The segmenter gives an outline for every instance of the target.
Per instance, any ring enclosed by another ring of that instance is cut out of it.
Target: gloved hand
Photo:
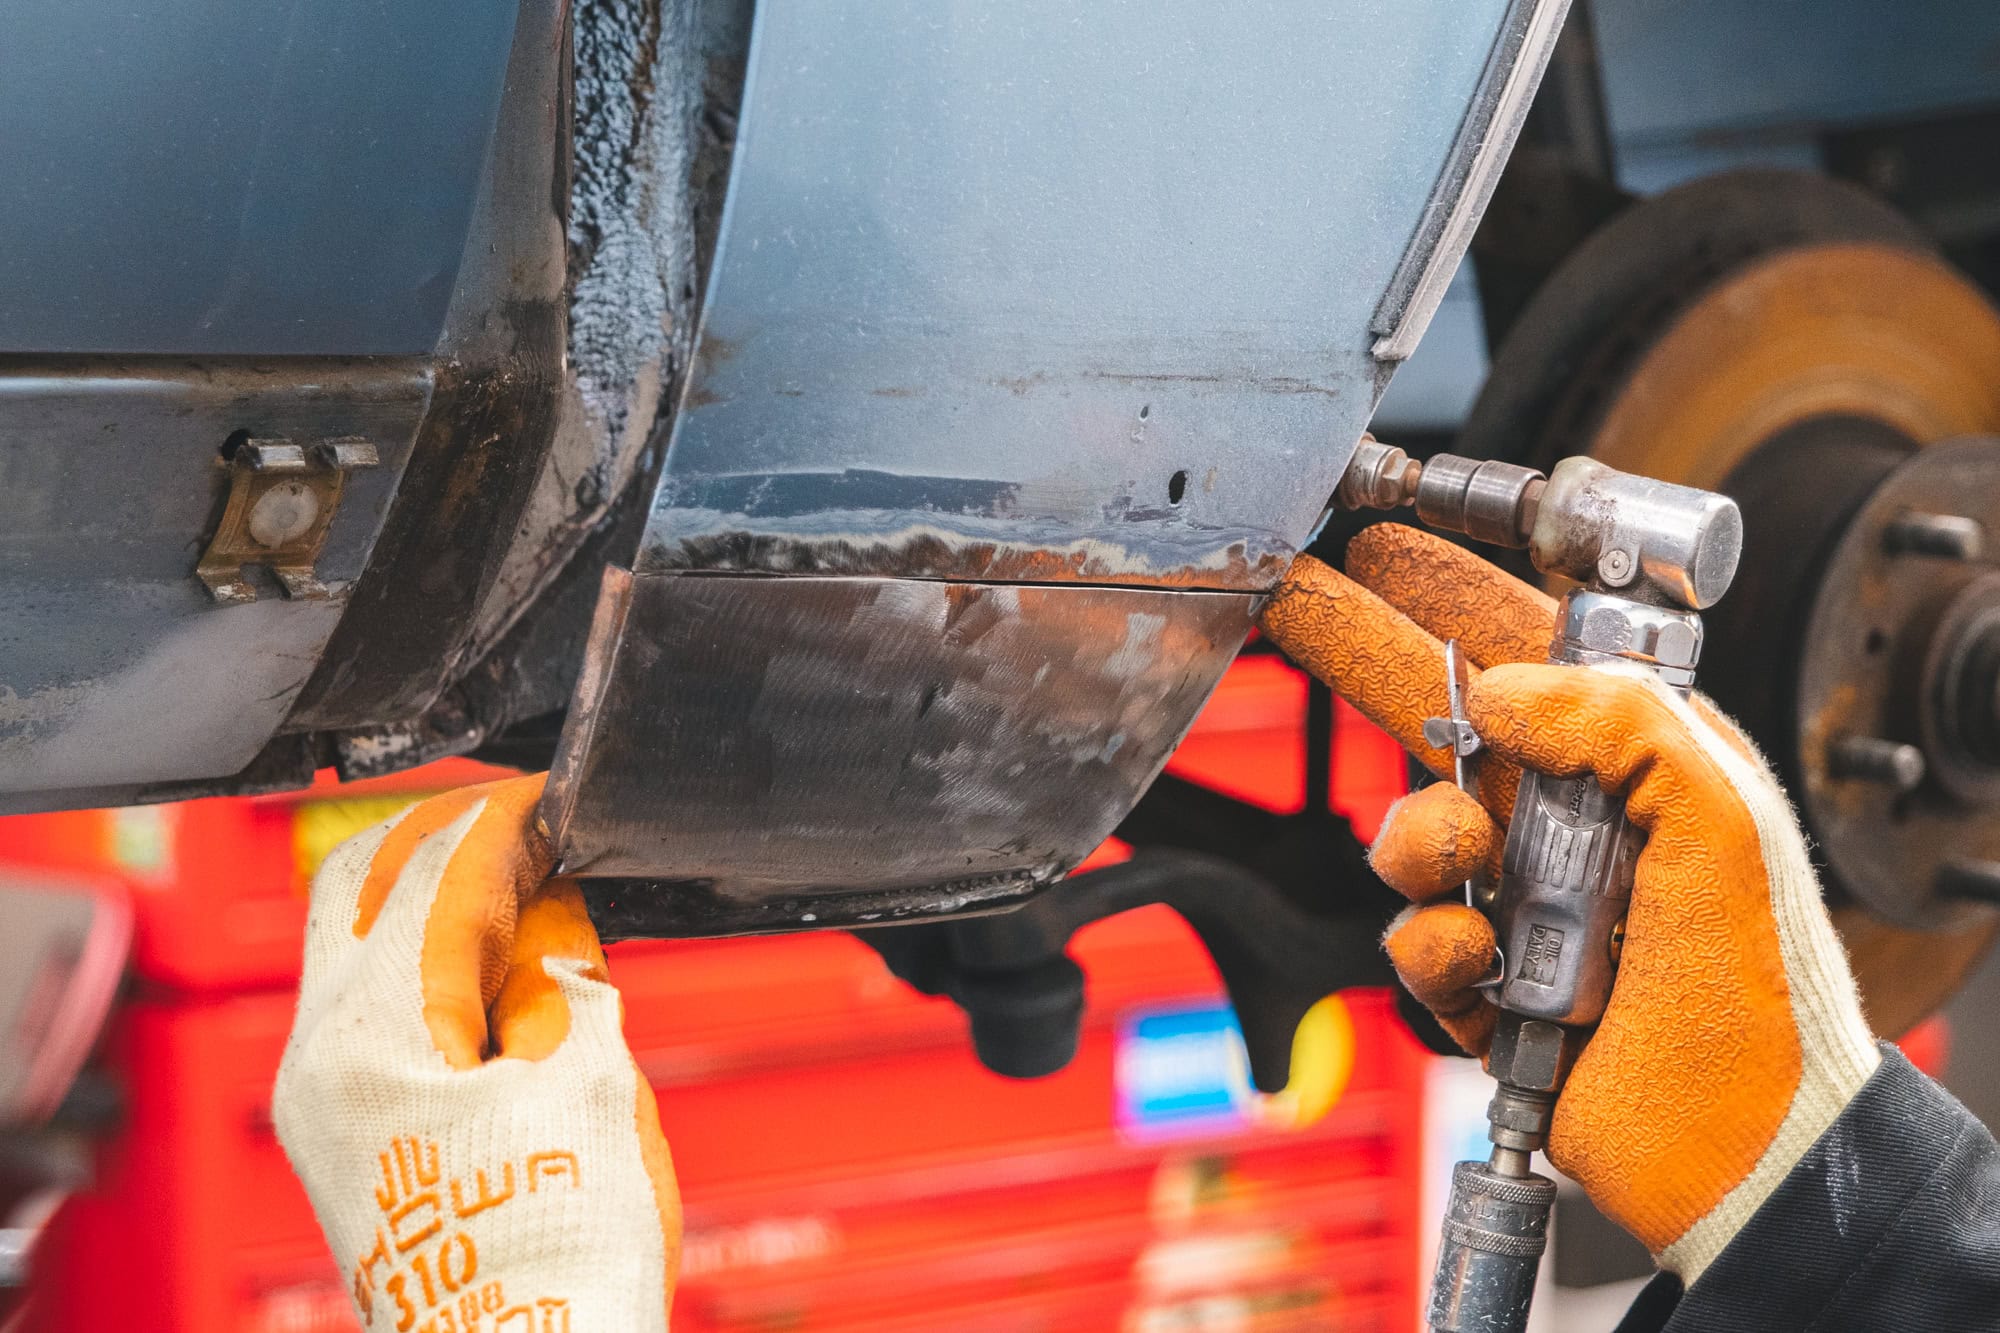
[[[681,1229],[678,1196],[652,1093],[621,1038],[621,1005],[574,882],[545,880],[552,855],[533,825],[541,775],[462,789],[431,798],[340,845],[314,879],[298,1013],[278,1076],[273,1105],[277,1134],[306,1189],[366,1328],[427,1333],[519,1328],[524,1333],[665,1329]]]
[[[1481,669],[1468,690],[1467,715],[1490,748],[1481,765],[1482,804],[1443,782],[1408,796],[1390,811],[1371,853],[1377,873],[1416,904],[1393,921],[1384,942],[1404,983],[1471,1053],[1485,1054],[1496,1011],[1474,984],[1490,968],[1495,935],[1482,914],[1453,899],[1475,869],[1496,872],[1522,764],[1561,776],[1593,772],[1607,790],[1626,792],[1630,818],[1650,835],[1639,861],[1616,986],[1604,1019],[1577,1061],[1557,1104],[1547,1154],[1604,1212],[1644,1241],[1661,1265],[1691,1284],[1858,1091],[1879,1062],[1841,946],[1822,905],[1803,836],[1780,787],[1748,740],[1705,699],[1683,700],[1641,670],[1543,665],[1554,630],[1555,602],[1459,548],[1407,526],[1376,525],[1356,537],[1346,558],[1351,579],[1306,556],[1297,560],[1261,618],[1266,633],[1442,776],[1452,756],[1423,742],[1422,719],[1447,713],[1442,640],[1454,638]]]

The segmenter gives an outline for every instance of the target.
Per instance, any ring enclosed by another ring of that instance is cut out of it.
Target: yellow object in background
[[[1319,1121],[1332,1109],[1347,1088],[1355,1065],[1356,1043],[1352,1014],[1338,995],[1329,995],[1311,1007],[1294,1032],[1289,1080],[1283,1091],[1256,1099],[1254,1116],[1260,1123],[1285,1128],[1303,1128]]]
[[[400,792],[392,794],[306,801],[295,807],[292,834],[296,890],[304,897],[315,874],[332,850],[350,837],[435,793],[427,792]]]

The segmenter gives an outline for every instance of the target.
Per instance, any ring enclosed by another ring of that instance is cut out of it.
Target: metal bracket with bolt
[[[261,565],[269,569],[289,599],[327,600],[341,590],[319,580],[314,568],[338,508],[349,472],[379,465],[379,453],[373,442],[357,437],[340,437],[302,445],[285,438],[250,438],[240,441],[226,457],[231,480],[223,517],[194,571],[218,604],[235,605],[256,601],[258,592],[245,576],[245,565]]]

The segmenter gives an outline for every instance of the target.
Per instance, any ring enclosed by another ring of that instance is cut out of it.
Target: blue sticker
[[[1246,1047],[1233,1009],[1222,1002],[1135,1011],[1121,1020],[1117,1045],[1115,1080],[1119,1128],[1130,1137],[1152,1139],[1205,1136],[1238,1130],[1251,1123],[1256,1096],[1250,1081]]]

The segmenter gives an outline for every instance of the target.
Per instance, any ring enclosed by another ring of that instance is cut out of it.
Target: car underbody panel
[[[689,379],[631,575],[610,584],[552,780],[547,813],[568,871],[639,878],[616,891],[621,922],[644,933],[872,921],[996,906],[1057,880],[1109,834],[1163,765],[1247,633],[1258,600],[1309,538],[1395,364],[1380,344],[1428,316],[1420,277],[1453,241],[1439,217],[1479,188],[1466,159],[1547,53],[1522,42],[1544,5],[1171,6],[962,5],[945,20],[915,0],[863,26],[822,5],[766,3],[757,14],[731,188]],[[1364,86],[1372,114],[1350,113]]]
[[[1391,372],[1422,331],[1490,190],[1566,8],[1559,0],[1347,0],[1339,5],[891,4],[854,16],[807,0],[663,7],[530,0],[472,26],[313,0],[285,26],[244,8],[190,25],[116,22],[95,3],[44,16],[0,61],[18,118],[0,167],[47,184],[0,264],[0,432],[5,452],[0,804],[19,810],[298,786],[325,764],[362,777],[524,733],[561,737],[550,808],[571,869],[690,886],[733,905],[702,925],[696,890],[619,891],[620,902],[665,901],[658,929],[781,928],[1015,897],[1061,877],[1143,793],[1243,640],[1260,595],[1309,538]],[[261,72],[259,80],[144,81],[145,51],[163,41]],[[87,51],[135,72],[132,96],[77,107],[62,72]],[[146,167],[158,216],[120,209],[145,145],[177,145],[179,171]]]

